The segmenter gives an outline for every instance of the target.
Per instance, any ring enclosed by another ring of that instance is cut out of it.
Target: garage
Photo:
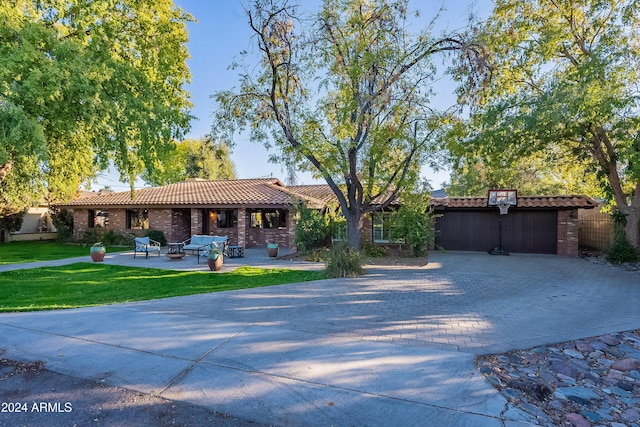
[[[578,256],[578,230],[577,209],[590,209],[596,206],[596,202],[585,196],[526,196],[518,198],[518,205],[510,208],[507,215],[500,215],[498,207],[487,207],[487,197],[464,197],[432,199],[432,205],[437,216],[435,246],[447,250],[480,251],[489,251],[498,245],[500,223],[502,219],[502,239],[503,247],[507,252],[520,253],[555,254],[570,256]]]

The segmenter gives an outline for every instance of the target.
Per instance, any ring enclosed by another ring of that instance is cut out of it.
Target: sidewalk
[[[514,407],[483,378],[475,366],[475,355],[513,350],[640,327],[640,288],[635,274],[603,268],[580,260],[540,255],[518,255],[495,257],[480,253],[434,253],[425,268],[371,267],[366,276],[350,279],[336,279],[82,309],[0,315],[0,346],[6,350],[5,358],[28,361],[42,360],[53,371],[208,408],[240,418],[273,425],[342,425],[379,426],[396,425],[507,426],[536,425],[536,418]],[[115,255],[108,262],[131,260],[124,254]],[[141,263],[181,261],[135,259]],[[271,265],[294,262],[263,260]]]

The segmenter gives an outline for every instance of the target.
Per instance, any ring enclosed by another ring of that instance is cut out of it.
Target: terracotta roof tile
[[[580,208],[589,209],[597,206],[597,202],[588,196],[580,195],[566,195],[564,196],[519,196],[517,200],[517,207],[520,208]],[[433,207],[456,208],[478,208],[487,207],[487,197],[450,197],[448,198],[432,198],[431,203]]]
[[[139,206],[180,205],[184,206],[211,205],[283,205],[290,204],[291,196],[279,180],[273,179],[212,180],[194,179],[159,187],[147,188],[136,190],[133,199],[130,191],[103,194],[85,198],[72,200],[63,206]]]

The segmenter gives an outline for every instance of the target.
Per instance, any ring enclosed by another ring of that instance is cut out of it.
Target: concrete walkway
[[[640,328],[640,282],[638,275],[574,259],[541,255],[492,256],[482,253],[433,253],[426,268],[370,266],[367,275],[353,279],[329,280],[75,310],[0,315],[0,346],[6,350],[4,357],[26,361],[43,360],[49,370],[199,405],[241,418],[277,425],[348,425],[377,426],[398,425],[513,426],[535,424],[534,418],[512,407],[475,369],[474,356]],[[313,264],[269,260],[257,252],[244,258],[268,266],[319,267]],[[195,268],[191,260],[171,261],[162,258],[134,260],[145,266],[162,262],[175,268]],[[104,261],[126,264],[133,258],[119,253]],[[230,259],[225,261],[226,268],[234,268]]]

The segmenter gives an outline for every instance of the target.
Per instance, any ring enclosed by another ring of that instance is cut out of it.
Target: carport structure
[[[578,209],[594,209],[598,205],[595,200],[583,195],[577,196],[519,196],[517,205],[510,208],[507,215],[503,215],[502,220],[503,234],[502,238],[505,249],[514,253],[528,253],[551,254],[573,257],[579,257],[578,236]],[[436,246],[449,250],[478,251],[488,251],[498,243],[499,225],[499,211],[497,207],[487,206],[487,197],[452,197],[432,199],[432,205],[436,214]]]

